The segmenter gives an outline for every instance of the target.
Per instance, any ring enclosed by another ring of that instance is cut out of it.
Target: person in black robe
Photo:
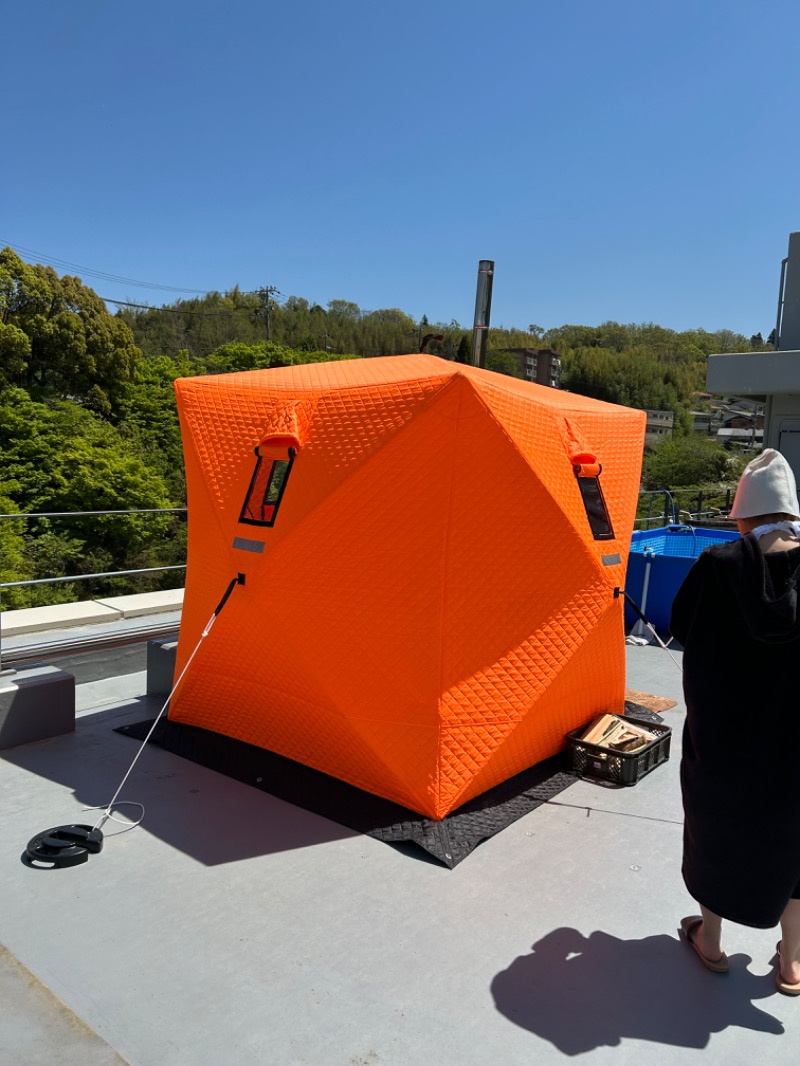
[[[681,931],[708,969],[725,973],[730,965],[720,943],[723,918],[758,929],[781,925],[776,982],[780,991],[800,996],[800,695],[797,676],[800,663],[800,616],[797,593],[800,570],[800,525],[796,486],[791,467],[780,453],[767,448],[744,470],[731,512],[742,538],[705,549],[694,565],[674,599],[670,629],[684,649],[683,672],[686,709],[681,774],[684,820],[683,878],[702,913],[682,920]]]

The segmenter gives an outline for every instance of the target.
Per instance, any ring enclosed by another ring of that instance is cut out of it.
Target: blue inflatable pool
[[[695,560],[704,549],[714,544],[739,538],[739,533],[735,531],[700,528],[677,524],[633,533],[627,570],[625,591],[642,609],[661,635],[668,634],[672,603],[677,591]],[[625,621],[627,629],[634,626],[638,615],[625,603]],[[643,595],[648,562],[649,572],[646,597]]]

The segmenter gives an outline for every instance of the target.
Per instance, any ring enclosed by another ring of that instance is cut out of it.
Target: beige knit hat
[[[800,517],[795,476],[788,462],[781,453],[768,447],[745,467],[738,485],[730,518],[741,519],[776,513],[786,513],[796,518]]]

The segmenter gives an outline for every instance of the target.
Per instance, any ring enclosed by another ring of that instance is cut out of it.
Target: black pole
[[[472,362],[474,366],[485,368],[491,308],[492,291],[494,268],[494,261],[482,260],[479,263],[474,321]]]

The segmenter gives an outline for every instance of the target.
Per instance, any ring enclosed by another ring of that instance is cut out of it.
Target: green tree
[[[463,334],[459,341],[455,357],[455,361],[461,364],[469,365],[472,361],[472,345],[470,337],[466,334]]]
[[[0,451],[4,458],[5,491],[16,507],[27,512],[65,512],[165,508],[173,506],[163,480],[143,462],[110,424],[70,401],[36,402],[18,387],[0,391]],[[133,568],[149,564],[152,554],[168,534],[173,521],[169,515],[139,514],[94,516],[30,521],[26,530],[26,555],[37,577]],[[49,569],[43,574],[38,568],[45,563]]]
[[[12,323],[6,323],[0,322],[0,386],[10,384],[20,380],[26,370],[31,353],[31,347],[30,338],[18,327]]]
[[[32,576],[33,570],[29,562],[25,557],[24,522],[2,517],[0,521],[0,583],[25,580]],[[27,605],[29,599],[24,589],[2,589],[0,596],[0,606],[4,609],[13,609]],[[9,496],[4,495],[4,486],[0,486],[0,513],[5,515],[19,513],[19,508]]]
[[[515,377],[522,378],[523,376],[516,359],[511,353],[504,351],[488,351],[486,359],[486,365],[487,369],[510,376]]]
[[[735,468],[731,461],[731,457],[724,447],[711,438],[699,435],[665,439],[644,457],[643,474],[646,489],[655,489],[694,486],[723,481],[735,476]]]
[[[0,251],[0,317],[3,327],[0,354],[13,356],[9,361],[3,360],[5,383],[20,385],[40,393],[77,398],[104,416],[111,412],[124,384],[132,380],[139,355],[130,330],[124,322],[109,314],[102,300],[76,277],[60,276],[50,267],[26,264],[9,247]],[[20,339],[19,332],[27,338],[27,344]]]
[[[349,319],[357,319],[362,315],[358,304],[348,301],[340,299],[335,299],[328,302],[328,311],[333,316]]]
[[[120,439],[145,462],[148,468],[162,477],[172,499],[181,505],[185,500],[185,488],[182,440],[176,405],[174,383],[176,378],[190,376],[197,371],[184,351],[173,359],[166,356],[144,360],[138,370],[136,380],[128,386],[120,402],[117,429]]]

